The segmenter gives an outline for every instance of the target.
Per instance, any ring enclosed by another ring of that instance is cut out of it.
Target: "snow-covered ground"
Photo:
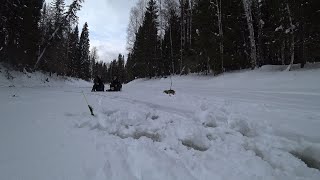
[[[59,179],[74,180],[140,180],[144,179],[195,180],[233,180],[264,179],[269,180],[320,179],[320,96],[320,69],[298,70],[287,72],[279,71],[284,67],[274,66],[266,66],[258,70],[227,73],[218,77],[192,75],[173,78],[173,89],[177,91],[175,96],[168,96],[162,92],[170,87],[170,79],[137,80],[123,86],[123,92],[109,92],[91,93],[91,83],[67,78],[51,77],[38,73],[33,74],[12,72],[13,79],[7,80],[8,75],[2,65],[0,67],[0,179],[9,180],[23,179],[28,180],[55,180]],[[83,92],[94,109],[95,117],[91,117],[82,93]]]

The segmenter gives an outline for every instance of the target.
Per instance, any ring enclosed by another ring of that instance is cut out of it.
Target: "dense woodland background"
[[[47,72],[89,80],[98,75],[106,82],[110,82],[113,76],[118,76],[122,82],[127,82],[136,78],[153,77],[163,77],[172,74],[184,74],[193,73],[217,75],[227,71],[249,68],[254,69],[267,64],[288,65],[288,71],[293,63],[300,63],[302,68],[306,62],[320,61],[320,0],[138,0],[136,6],[132,8],[129,21],[127,47],[129,53],[126,60],[124,55],[119,54],[119,58],[109,63],[103,63],[110,60],[100,61],[95,47],[90,48],[89,27],[87,23],[79,29],[76,13],[81,7],[82,0],[75,0],[67,7],[64,0],[55,0],[48,5],[42,0],[5,0],[0,7],[0,61],[22,70],[30,71],[41,70]]]

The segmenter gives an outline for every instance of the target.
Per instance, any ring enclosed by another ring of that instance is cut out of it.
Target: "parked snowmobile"
[[[106,91],[121,91],[122,87],[122,85],[120,81],[119,81],[117,77],[114,77],[114,78],[110,85],[110,89]]]

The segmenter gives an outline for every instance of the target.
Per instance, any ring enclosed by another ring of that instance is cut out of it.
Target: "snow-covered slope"
[[[97,179],[114,179],[118,180],[129,179],[170,179],[174,180],[181,179],[226,179],[230,180],[265,179],[311,179],[320,180],[320,96],[319,69],[296,70],[291,72],[279,71],[279,66],[268,66],[255,71],[247,71],[227,73],[218,77],[213,77],[192,75],[173,78],[173,89],[177,91],[175,96],[168,96],[162,92],[170,87],[170,79],[137,80],[125,85],[121,93],[90,93],[90,83],[75,80],[49,79],[50,87],[45,82],[47,76],[39,74],[29,74],[30,78],[13,72],[14,79],[9,81],[5,77],[5,70],[1,69],[0,82],[0,179],[24,179],[28,180],[47,179]],[[91,117],[82,93],[83,92],[94,109],[95,117]]]
[[[51,77],[48,72],[45,74],[40,72],[30,73],[25,71],[23,72],[9,70],[2,64],[0,64],[0,87],[17,87],[21,88],[22,87],[26,88],[49,87],[63,87],[67,86],[76,87],[81,87],[90,86],[90,83],[87,82],[82,80],[66,77],[60,76],[56,76],[58,75],[54,74],[53,73]]]

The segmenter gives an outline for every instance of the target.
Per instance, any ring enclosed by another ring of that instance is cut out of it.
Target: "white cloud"
[[[117,58],[119,53],[127,55],[126,46],[126,30],[129,19],[130,10],[136,2],[136,0],[86,0],[81,10],[78,14],[79,18],[79,27],[80,32],[84,23],[88,21],[90,41],[91,47],[95,46],[98,48],[98,52],[100,59],[106,62],[109,62]],[[66,0],[66,4],[69,5],[72,0]]]
[[[131,7],[135,4],[135,0],[86,0],[81,11],[79,13],[79,21],[81,27],[84,23],[84,22],[88,22],[91,42],[91,47],[95,46],[98,48],[98,52],[100,59],[106,62],[109,62],[114,59],[117,58],[119,53],[126,54],[126,28],[129,20],[129,16]]]

